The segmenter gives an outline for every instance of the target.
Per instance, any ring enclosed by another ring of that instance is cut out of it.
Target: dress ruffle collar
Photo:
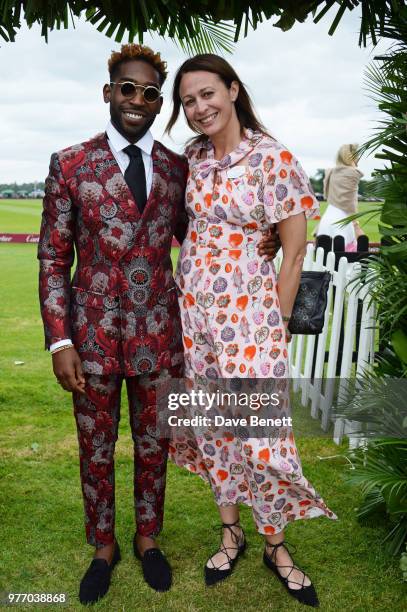
[[[263,133],[245,128],[243,140],[239,144],[233,151],[229,153],[219,160],[214,159],[214,147],[212,143],[209,139],[201,145],[201,150],[206,149],[206,156],[204,160],[199,160],[195,163],[191,172],[192,178],[206,179],[211,173],[217,170],[224,170],[236,164],[250,154],[263,137]]]

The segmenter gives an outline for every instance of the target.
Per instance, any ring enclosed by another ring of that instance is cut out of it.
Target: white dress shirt
[[[106,128],[106,133],[108,137],[108,143],[112,153],[116,160],[123,175],[125,172],[130,162],[130,157],[122,150],[131,144],[126,138],[120,134],[110,121],[109,122]],[[146,193],[148,198],[151,190],[153,170],[152,155],[152,151],[154,140],[150,131],[147,131],[145,135],[134,144],[141,149],[145,172],[146,180]]]
[[[126,138],[120,134],[109,120],[106,130],[109,146],[113,155],[116,160],[123,176],[130,162],[130,157],[122,150],[126,147],[131,144]],[[152,187],[153,169],[152,151],[154,140],[150,131],[147,131],[145,135],[134,144],[141,149],[146,178],[146,193],[148,198]],[[50,352],[56,349],[66,345],[72,344],[71,339],[63,339],[50,345]]]

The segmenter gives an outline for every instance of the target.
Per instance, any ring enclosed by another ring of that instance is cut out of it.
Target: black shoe
[[[305,579],[305,575],[296,565],[278,565],[274,562],[276,561],[277,547],[284,546],[289,553],[285,541],[274,545],[267,543],[267,546],[273,549],[270,557],[265,550],[263,557],[264,564],[275,574],[285,587],[290,594],[301,603],[314,607],[319,607],[319,601],[315,589],[313,585],[304,586]],[[300,583],[290,579],[289,577],[294,569],[300,570],[303,574],[302,582]],[[288,573],[287,577],[283,577],[279,572],[279,568],[290,568],[290,572]],[[302,587],[298,589],[294,589],[289,586],[289,582],[297,584]]]
[[[213,567],[208,567],[206,564],[204,569],[205,575],[205,582],[207,586],[211,586],[231,575],[239,557],[245,552],[247,546],[244,532],[242,528],[241,529],[243,538],[243,542],[241,542],[241,538],[230,528],[234,526],[238,526],[239,520],[231,524],[222,523],[221,529],[228,528],[231,532],[233,542],[237,545],[234,547],[225,547],[222,541],[219,551],[224,553],[228,560],[216,568],[212,561],[212,556],[210,559],[212,563]],[[237,552],[236,556],[231,557],[228,552],[233,550]],[[223,569],[221,568],[226,565],[229,567]]]
[[[172,572],[171,567],[160,549],[156,548],[153,548],[146,550],[142,557],[137,547],[136,536],[134,536],[133,543],[134,556],[141,561],[144,578],[148,585],[155,590],[161,592],[168,591],[172,584]]]
[[[116,541],[112,560],[110,564],[104,559],[93,559],[88,569],[84,575],[80,584],[79,595],[79,599],[82,604],[91,604],[96,602],[106,594],[110,585],[112,571],[117,563],[121,560],[120,549],[118,544]]]

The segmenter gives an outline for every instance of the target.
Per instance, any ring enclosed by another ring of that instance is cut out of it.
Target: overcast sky
[[[332,166],[338,146],[348,142],[362,143],[370,136],[379,116],[373,103],[364,91],[363,72],[378,50],[358,48],[359,15],[356,10],[344,19],[334,36],[330,38],[327,33],[333,14],[315,26],[310,19],[305,24],[297,24],[291,31],[283,33],[269,22],[262,25],[237,44],[233,55],[226,56],[250,90],[258,113],[270,131],[298,157],[309,175],[313,175],[317,169]],[[24,28],[18,33],[15,43],[0,43],[0,78],[2,92],[0,102],[0,183],[42,180],[47,176],[50,153],[84,140],[105,129],[108,118],[108,106],[103,103],[102,88],[107,79],[106,63],[112,49],[120,46],[85,22],[79,21],[74,29],[50,33],[48,45],[44,42],[38,27]],[[173,133],[173,140],[162,136],[170,108],[171,75],[185,58],[175,44],[147,36],[144,42],[160,52],[168,64],[170,75],[164,88],[165,100],[162,112],[153,126],[153,136],[179,152],[190,133],[182,117]],[[367,178],[373,169],[382,166],[381,161],[365,157],[359,163]]]

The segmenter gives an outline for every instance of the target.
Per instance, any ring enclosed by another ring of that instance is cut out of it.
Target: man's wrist
[[[67,346],[73,346],[73,343],[71,339],[62,339],[62,340],[52,343],[49,348],[49,350],[52,354],[56,349]]]
[[[56,349],[54,349],[51,353],[51,355],[55,355],[55,354],[63,351],[69,349],[74,348],[74,345],[72,344],[68,344],[70,345],[65,345]]]

